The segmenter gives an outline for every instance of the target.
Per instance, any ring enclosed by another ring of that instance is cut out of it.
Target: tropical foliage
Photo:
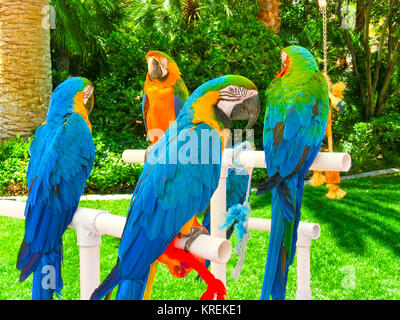
[[[117,29],[118,24],[126,18],[129,12],[126,1],[118,0],[51,0],[50,3],[54,9],[55,13],[55,26],[51,33],[51,39],[52,55],[54,63],[58,71],[70,71],[74,73],[79,73],[83,71],[81,67],[88,67],[92,65],[95,68],[101,66],[101,59],[103,58],[104,42],[111,32]]]
[[[95,108],[90,116],[93,126],[93,134],[98,148],[95,167],[87,191],[98,192],[130,191],[141,168],[124,164],[119,159],[123,150],[130,148],[143,148],[147,146],[141,108],[146,70],[145,55],[149,50],[162,50],[171,55],[179,65],[184,80],[191,92],[204,81],[224,74],[241,74],[253,80],[260,91],[261,105],[265,102],[264,92],[280,67],[279,51],[287,45],[298,44],[309,48],[316,58],[321,70],[323,69],[323,33],[322,16],[316,0],[299,1],[287,0],[279,1],[281,14],[279,33],[274,33],[260,21],[266,14],[259,11],[267,1],[247,0],[126,0],[52,0],[56,13],[56,29],[52,30],[53,86],[72,75],[83,75],[95,82]],[[347,151],[353,156],[353,172],[400,165],[399,149],[400,105],[399,45],[398,0],[382,1],[328,1],[327,14],[327,71],[332,83],[343,80],[347,86],[344,97],[347,107],[343,114],[333,114],[334,151]],[[2,170],[8,171],[10,177],[1,182],[2,194],[9,192],[11,183],[24,183],[22,178],[26,167],[28,142],[18,139],[12,144],[17,150],[15,160],[4,162]],[[257,149],[262,149],[263,112],[255,126],[255,142]],[[55,68],[61,57],[67,57],[71,68]],[[264,178],[264,171],[254,170],[254,184]],[[4,144],[0,148],[9,150],[10,145]],[[18,171],[14,180],[11,173]],[[128,187],[123,190],[124,182]]]

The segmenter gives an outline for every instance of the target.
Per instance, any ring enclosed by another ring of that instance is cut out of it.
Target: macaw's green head
[[[232,124],[232,120],[248,120],[247,128],[252,127],[258,118],[260,107],[257,89],[253,82],[243,76],[233,75],[225,75],[207,82],[196,89],[190,97],[186,104],[192,107],[193,111],[193,123],[198,123],[203,122],[218,130],[226,128],[230,128]]]
[[[180,72],[178,67],[176,63],[170,56],[163,52],[159,51],[151,51],[146,54],[146,59],[148,66],[148,76],[151,81],[158,81],[163,82],[172,77],[174,80],[180,76]]]
[[[282,68],[278,75],[274,76],[278,78],[284,77],[291,74],[299,73],[304,72],[302,73],[310,72],[314,73],[318,71],[317,64],[313,56],[306,48],[299,46],[291,46],[284,48],[281,52],[281,58]]]

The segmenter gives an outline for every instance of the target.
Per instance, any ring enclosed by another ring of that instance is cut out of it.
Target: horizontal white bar
[[[125,217],[113,215],[106,211],[81,207],[79,206],[69,227],[76,229],[81,227],[88,231],[87,235],[89,239],[92,233],[100,235],[105,234],[116,237],[121,238],[126,221]],[[225,263],[230,259],[232,248],[230,242],[225,239],[208,235],[202,235],[193,241],[190,247],[189,252],[198,257],[218,263]],[[0,216],[4,216],[24,219],[25,203],[11,200],[0,200]],[[186,239],[184,237],[175,243],[176,247],[183,249]],[[81,244],[86,245],[83,238]]]
[[[350,154],[338,152],[319,152],[309,170],[332,171],[348,172],[351,166],[351,159]],[[239,154],[239,159],[234,159],[246,167],[262,168],[266,168],[265,155],[263,151],[244,151],[235,154]],[[144,163],[145,150],[137,149],[128,149],[123,152],[122,157],[123,161],[130,163]],[[222,163],[228,166],[233,166],[234,154],[232,149],[225,149],[224,151]]]
[[[126,149],[128,150],[124,150],[122,154],[122,159],[124,162],[131,163],[144,163],[145,161],[145,151],[147,150],[137,149]]]
[[[201,234],[191,245],[190,248],[190,252],[195,256],[200,258],[209,260],[213,262],[220,263],[227,263],[231,255],[232,249],[231,243],[227,240],[223,238]],[[182,238],[177,238],[175,241],[175,247],[179,249],[184,249],[185,244],[188,239]],[[213,248],[207,252],[205,248]],[[212,252],[213,256],[210,255]]]
[[[299,225],[298,229],[298,233],[303,235],[309,238],[310,239],[318,239],[320,235],[320,228],[319,224],[315,223],[305,222],[300,222]],[[249,218],[248,223],[248,229],[253,230],[267,231],[271,231],[271,219],[255,218],[251,217],[253,218]]]
[[[12,217],[14,218],[25,219],[24,212],[26,203],[24,202],[9,200],[0,200],[0,216]]]

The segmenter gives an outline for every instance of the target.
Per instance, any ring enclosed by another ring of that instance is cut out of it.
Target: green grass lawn
[[[400,174],[392,175],[343,181],[341,186],[348,194],[341,201],[329,200],[324,196],[327,190],[324,186],[314,188],[310,186],[305,187],[302,212],[302,221],[319,223],[321,227],[321,237],[311,243],[311,286],[313,299],[400,299]],[[227,285],[228,299],[259,299],[262,283],[268,245],[269,233],[252,230],[246,253],[246,257],[239,280],[233,280],[230,276],[239,256],[233,254],[227,266]],[[23,236],[24,221],[0,216],[0,299],[30,299],[32,276],[23,283],[18,282],[18,273],[15,267],[17,253]],[[166,268],[162,264],[158,269],[152,299],[198,299],[206,288],[205,284],[195,281],[196,274],[193,272],[183,279],[177,279],[170,276]],[[79,253],[74,230],[67,230],[64,236],[64,262],[62,271],[64,282],[63,299],[79,299]],[[101,247],[101,280],[105,278],[116,261],[119,239],[103,235]],[[113,201],[81,201],[80,206],[107,210],[113,214],[125,216],[129,200],[115,200]],[[270,218],[270,195],[256,197],[253,193],[251,198],[252,216],[257,217]],[[294,299],[296,292],[296,259],[290,270],[287,291],[287,299]],[[237,245],[233,236],[232,245]]]

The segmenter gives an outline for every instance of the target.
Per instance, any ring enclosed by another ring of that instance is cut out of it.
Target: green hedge
[[[353,125],[353,129],[348,138],[343,144],[343,151],[348,152],[352,157],[353,171],[366,171],[389,165],[396,166],[400,166],[400,114],[392,112],[381,117],[371,119],[371,122],[359,122]]]
[[[143,145],[145,133],[142,117],[141,105],[142,101],[144,81],[147,70],[145,58],[146,53],[151,50],[159,50],[164,51],[171,55],[177,63],[181,71],[183,79],[191,92],[203,83],[213,78],[227,74],[239,74],[247,77],[253,81],[260,91],[261,105],[265,105],[264,93],[274,75],[279,71],[281,43],[279,37],[272,33],[253,17],[243,17],[238,21],[223,15],[218,19],[209,20],[204,18],[198,22],[194,28],[183,29],[177,28],[169,33],[162,33],[157,30],[146,30],[139,27],[134,31],[128,28],[112,34],[105,44],[107,55],[105,63],[110,71],[95,81],[95,88],[96,105],[91,117],[94,132],[103,132],[104,140],[107,144],[118,143],[110,149],[118,152],[124,148]],[[262,147],[263,109],[255,128],[257,149]]]
[[[0,196],[25,194],[27,190],[26,183],[26,173],[29,161],[29,151],[30,139],[26,140],[16,135],[16,138],[2,141],[0,141]]]
[[[138,178],[142,170],[142,166],[138,164],[128,164],[123,162],[120,153],[116,153],[110,150],[101,140],[100,136],[95,136],[94,140],[96,148],[96,155],[93,169],[87,183],[85,193],[131,193]],[[17,138],[11,139],[0,142],[0,196],[26,195],[27,191],[26,178],[29,160],[29,149],[31,138],[27,139]]]
[[[239,74],[247,77],[255,83],[260,92],[261,113],[254,127],[256,148],[262,151],[262,136],[265,105],[265,91],[271,81],[280,68],[280,50],[290,42],[296,43],[296,34],[281,31],[281,37],[274,34],[256,20],[254,15],[245,13],[230,15],[216,13],[211,16],[204,15],[192,26],[171,23],[163,29],[142,25],[124,25],[104,41],[105,60],[98,62],[102,65],[99,72],[88,70],[84,75],[95,82],[95,107],[90,117],[96,149],[96,158],[93,170],[88,182],[86,192],[101,193],[132,192],[133,187],[141,171],[141,166],[122,163],[121,154],[125,149],[137,148],[142,149],[147,147],[141,109],[144,81],[147,70],[145,55],[149,50],[159,50],[164,51],[172,56],[180,68],[184,81],[191,92],[207,80],[226,74]],[[372,170],[380,166],[399,165],[400,135],[400,114],[394,110],[383,117],[374,119],[369,123],[360,122],[361,116],[358,110],[349,103],[347,109],[333,124],[335,151],[345,151],[351,154],[353,161],[352,171]],[[29,149],[30,139],[26,140],[17,137],[11,140],[0,142],[0,196],[27,192],[25,176],[29,159]],[[253,182],[254,186],[265,177],[265,169],[255,169]],[[68,75],[55,72],[53,80],[56,83],[61,81]],[[313,30],[311,39],[317,38],[318,31]],[[309,48],[313,51],[320,52],[320,48]]]

